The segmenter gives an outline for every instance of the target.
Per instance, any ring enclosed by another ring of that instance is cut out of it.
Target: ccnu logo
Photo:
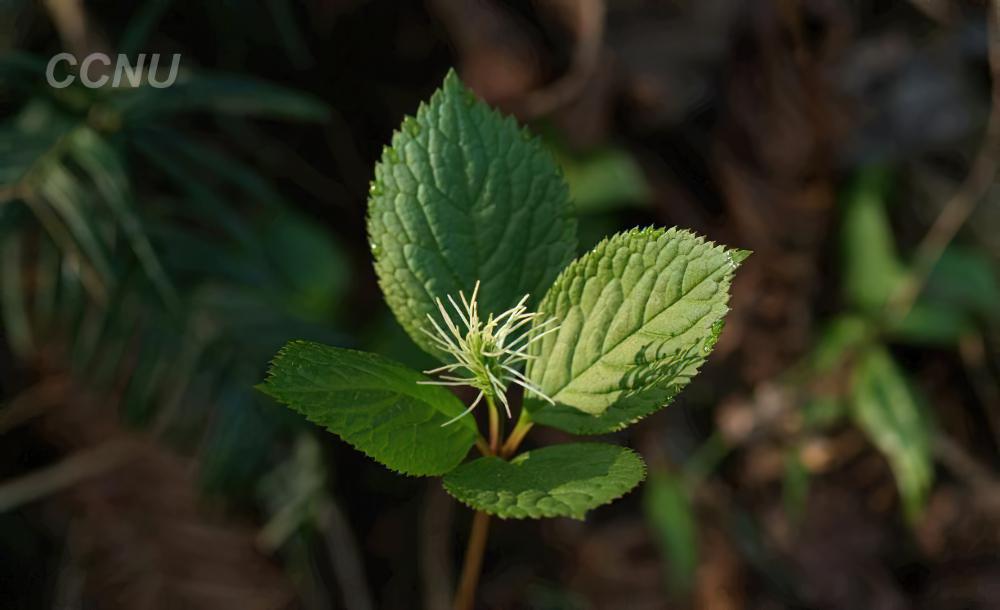
[[[46,79],[49,85],[55,88],[64,88],[70,86],[76,79],[76,75],[70,73],[58,79],[55,73],[58,65],[63,62],[71,66],[79,66],[79,77],[82,84],[89,88],[100,88],[111,82],[111,86],[115,88],[121,87],[123,76],[128,81],[126,86],[139,87],[145,80],[152,88],[163,88],[171,86],[176,79],[180,61],[180,54],[173,54],[166,79],[157,80],[160,58],[160,54],[151,54],[148,69],[146,65],[147,54],[139,54],[134,66],[124,53],[117,56],[112,76],[109,69],[112,65],[112,59],[105,53],[92,53],[79,62],[75,56],[69,53],[59,53],[51,58],[46,67]]]

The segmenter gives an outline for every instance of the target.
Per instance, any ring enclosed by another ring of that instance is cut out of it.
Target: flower
[[[448,425],[470,413],[485,396],[501,403],[510,418],[511,413],[506,393],[507,385],[513,383],[553,404],[552,399],[545,395],[542,390],[528,380],[518,367],[534,357],[527,353],[530,345],[559,328],[554,317],[539,323],[542,313],[529,311],[525,305],[530,295],[525,295],[514,307],[494,316],[491,312],[485,321],[480,319],[477,300],[480,284],[478,280],[469,299],[460,291],[461,308],[452,296],[447,297],[464,330],[458,326],[439,297],[435,299],[445,327],[430,314],[426,315],[431,325],[420,329],[432,339],[433,344],[448,354],[454,362],[424,372],[429,375],[438,375],[438,380],[422,381],[417,383],[450,386],[472,386],[480,391],[467,410],[443,425]]]

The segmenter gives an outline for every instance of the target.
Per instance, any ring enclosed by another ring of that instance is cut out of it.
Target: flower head
[[[447,297],[457,319],[453,319],[441,299],[435,299],[444,325],[428,313],[430,325],[420,329],[430,337],[435,346],[447,353],[454,362],[424,372],[430,375],[438,375],[439,379],[420,383],[450,386],[470,386],[479,390],[477,397],[465,412],[445,424],[451,424],[472,411],[484,397],[500,402],[509,418],[512,413],[505,393],[509,384],[515,384],[551,403],[551,399],[527,379],[518,367],[535,356],[528,355],[528,349],[531,344],[559,328],[554,318],[538,322],[542,315],[538,312],[530,312],[525,305],[530,295],[525,295],[514,307],[497,315],[489,314],[485,321],[480,318],[477,300],[480,283],[478,280],[469,299],[459,291],[460,306],[452,296]]]

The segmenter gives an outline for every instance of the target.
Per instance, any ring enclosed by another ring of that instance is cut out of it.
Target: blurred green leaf
[[[943,345],[954,345],[965,335],[976,330],[982,323],[997,323],[1000,312],[1000,284],[997,269],[987,254],[971,249],[953,245],[946,249],[927,278],[926,285],[919,298],[903,320],[894,321],[890,329],[894,338],[916,344]]]
[[[330,237],[327,232],[305,218],[287,211],[274,216],[266,223],[262,238],[262,246],[285,287],[284,297],[289,303],[291,309],[309,319],[318,320],[329,320],[349,288],[350,266],[345,253]]]
[[[59,161],[53,160],[31,178],[31,187],[38,195],[38,199],[31,197],[27,198],[36,215],[45,215],[48,211],[46,207],[51,206],[59,220],[72,236],[82,254],[86,256],[88,264],[95,269],[105,287],[112,287],[117,279],[110,259],[108,224],[99,224],[101,219],[94,211],[95,205],[93,194],[81,180]],[[61,228],[51,223],[45,223],[51,237],[58,242],[62,233]]]
[[[171,86],[159,89],[148,86],[118,90],[108,100],[109,106],[118,112],[127,124],[141,124],[180,113],[203,112],[291,121],[324,122],[329,118],[329,109],[325,103],[311,96],[269,83],[245,77],[201,72],[195,74],[182,72]],[[160,78],[164,78],[171,58],[165,55],[158,69]]]
[[[889,329],[893,339],[920,345],[954,346],[960,338],[975,329],[975,322],[960,308],[948,305],[936,304],[925,299],[919,299],[912,307],[904,318],[893,322]]]
[[[71,156],[89,175],[103,201],[113,212],[137,259],[165,302],[172,307],[177,305],[178,297],[144,229],[131,194],[131,186],[118,152],[91,129],[82,128],[73,132],[69,139],[68,145]]]
[[[650,477],[645,487],[644,498],[644,512],[646,520],[654,532],[656,541],[666,561],[671,588],[681,592],[689,591],[693,584],[698,564],[698,528],[693,506],[687,489],[682,479],[665,473],[656,473]]]
[[[172,4],[174,0],[146,0],[137,8],[133,10],[132,15],[120,39],[118,46],[119,52],[132,58],[148,41],[150,34],[155,28],[157,24]]]
[[[857,363],[851,401],[851,412],[853,419],[888,460],[894,474],[907,518],[912,522],[920,516],[933,478],[933,465],[930,446],[931,442],[932,424],[920,398],[885,347],[877,346],[869,349]]]
[[[785,453],[785,467],[782,485],[782,496],[785,509],[791,520],[796,523],[800,522],[806,511],[810,483],[809,472],[801,461],[798,448],[795,447]]]
[[[834,318],[825,324],[809,356],[809,363],[812,370],[818,373],[828,373],[847,364],[852,353],[860,349],[872,336],[872,330],[871,323],[859,316],[846,314]]]
[[[632,205],[647,203],[650,196],[650,189],[642,169],[631,155],[624,149],[609,147],[598,149],[582,155],[575,155],[558,146],[551,146],[556,156],[557,163],[561,167],[570,191],[570,197],[577,212],[586,213],[610,210]]]
[[[860,171],[846,190],[843,202],[843,210],[841,242],[841,254],[843,262],[843,277],[842,286],[847,304],[868,313],[878,313],[884,307],[903,274],[904,269],[897,254],[894,237],[887,210],[887,199],[892,177],[888,171],[880,168],[869,168]]]
[[[34,342],[27,312],[28,303],[24,288],[22,242],[19,234],[9,230],[5,232],[0,227],[0,302],[2,308],[2,325],[0,334],[5,335],[12,351],[21,358],[27,358],[34,350]]]
[[[945,250],[930,274],[927,281],[924,297],[934,302],[947,303],[982,316],[995,319],[1000,313],[1000,273],[988,253],[960,246],[952,245]]]

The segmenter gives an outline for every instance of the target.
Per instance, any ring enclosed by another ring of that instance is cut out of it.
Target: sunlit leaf
[[[529,392],[525,403],[535,421],[574,433],[593,434],[617,430],[665,406],[690,381],[716,344],[728,307],[729,287],[733,273],[748,252],[727,250],[683,230],[642,229],[615,235],[567,267],[539,305],[542,319],[555,318],[561,327],[537,343],[526,375],[556,404],[550,404]]]

